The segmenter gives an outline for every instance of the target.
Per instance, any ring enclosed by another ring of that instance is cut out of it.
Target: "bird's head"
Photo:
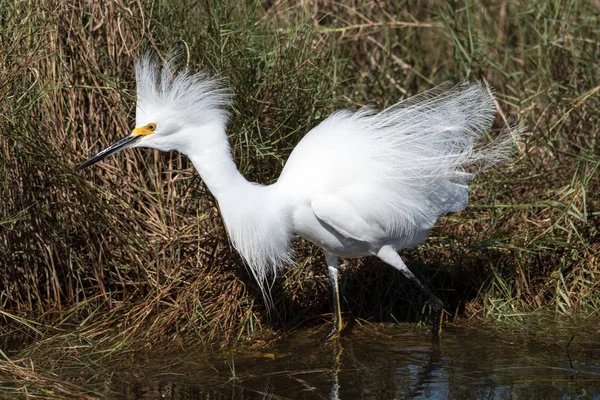
[[[184,151],[190,134],[197,134],[198,128],[215,126],[223,129],[227,123],[229,115],[225,108],[230,99],[230,92],[223,87],[219,80],[204,73],[173,72],[172,60],[164,63],[161,68],[154,63],[151,57],[147,55],[135,63],[137,92],[136,126],[131,133],[77,166],[76,170],[80,170],[122,150],[133,147],[149,147],[164,151],[175,150]]]

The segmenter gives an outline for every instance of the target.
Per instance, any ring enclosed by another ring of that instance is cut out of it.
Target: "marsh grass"
[[[449,318],[464,316],[496,320],[519,320],[524,313],[548,309],[563,314],[599,315],[600,297],[598,224],[600,87],[598,83],[600,47],[597,3],[576,1],[400,2],[393,6],[367,1],[294,3],[290,2],[177,1],[143,2],[44,2],[0,1],[0,316],[3,339],[2,380],[15,382],[36,374],[39,386],[16,385],[11,388],[21,394],[51,397],[47,389],[66,397],[73,388],[52,375],[73,365],[98,365],[114,356],[157,346],[192,344],[217,347],[255,337],[271,337],[280,331],[330,320],[329,285],[322,257],[314,247],[299,242],[297,257],[299,265],[274,282],[275,312],[266,313],[258,290],[228,241],[215,203],[185,156],[142,150],[128,151],[79,174],[72,166],[127,133],[133,125],[135,97],[132,61],[149,48],[164,58],[170,49],[178,48],[180,65],[194,70],[207,69],[223,77],[235,93],[229,132],[237,165],[250,180],[273,183],[291,149],[309,129],[337,108],[371,104],[379,109],[446,81],[487,79],[496,90],[499,109],[498,130],[511,118],[528,127],[518,146],[515,162],[484,174],[472,184],[470,208],[465,212],[443,218],[425,245],[404,253],[412,270],[444,299]],[[341,285],[345,312],[361,319],[426,321],[428,311],[418,293],[389,267],[369,259],[344,263]],[[86,369],[84,382],[111,380]]]

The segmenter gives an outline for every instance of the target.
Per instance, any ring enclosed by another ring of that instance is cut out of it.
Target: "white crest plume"
[[[138,126],[153,121],[142,121],[144,117],[151,119],[160,116],[170,119],[202,124],[216,120],[226,125],[229,118],[229,113],[225,107],[230,103],[231,93],[219,79],[206,73],[189,73],[183,70],[174,75],[174,69],[175,56],[168,56],[161,68],[154,60],[149,52],[135,63],[136,76],[137,102],[136,125]]]

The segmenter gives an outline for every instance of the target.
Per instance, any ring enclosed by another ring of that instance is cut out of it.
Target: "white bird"
[[[234,163],[226,132],[230,94],[218,80],[207,75],[184,72],[174,73],[169,61],[160,68],[147,56],[136,62],[137,103],[136,127],[129,135],[77,166],[77,171],[121,150],[132,147],[147,147],[165,151],[177,150],[188,157],[217,201],[231,241],[245,261],[264,294],[268,291],[268,280],[292,262],[291,249],[293,238],[297,235],[319,246],[324,253],[332,286],[334,310],[333,329],[326,339],[337,337],[343,328],[338,291],[338,258],[377,257],[398,270],[417,285],[430,301],[433,312],[433,334],[436,338],[441,332],[442,301],[417,279],[404,263],[397,252],[424,242],[437,219],[445,213],[462,211],[468,204],[468,182],[477,172],[502,160],[514,141],[506,132],[487,145],[478,145],[491,126],[495,115],[494,98],[483,83],[461,84],[447,90],[435,89],[399,103],[378,113],[366,108],[355,111],[337,111],[305,135],[292,152],[277,182],[269,186],[248,182],[239,172]]]

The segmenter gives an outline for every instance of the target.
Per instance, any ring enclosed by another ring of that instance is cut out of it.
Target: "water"
[[[600,399],[600,334],[596,325],[576,326],[547,324],[526,329],[513,329],[506,327],[446,327],[441,345],[433,344],[426,329],[404,324],[372,325],[358,327],[336,343],[323,343],[319,341],[326,331],[291,333],[274,345],[243,348],[218,355],[188,353],[160,361],[152,360],[134,376],[125,375],[130,382],[121,388],[122,398],[213,399],[400,399],[404,398],[459,399],[466,398],[489,399]]]

